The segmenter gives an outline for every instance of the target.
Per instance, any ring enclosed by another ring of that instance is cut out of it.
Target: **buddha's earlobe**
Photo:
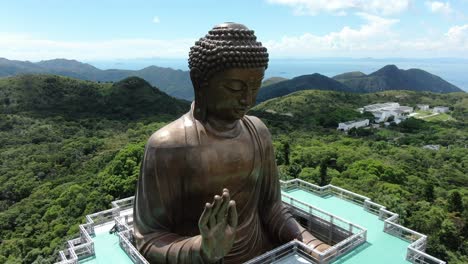
[[[197,120],[202,121],[202,122],[206,120],[206,108],[207,110],[206,101],[206,97],[201,90],[195,90],[195,95],[194,112],[194,116]]]
[[[197,68],[192,68],[190,71],[190,75],[192,83],[194,90],[195,97],[194,110],[194,116],[197,120],[204,121],[205,121],[206,115],[206,99],[203,91],[205,82],[203,81],[201,71]]]

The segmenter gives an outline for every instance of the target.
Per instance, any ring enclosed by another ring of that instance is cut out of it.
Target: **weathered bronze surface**
[[[215,27],[191,49],[189,63],[191,77],[195,92],[195,100],[189,112],[153,134],[147,143],[138,183],[134,209],[134,225],[136,244],[139,251],[152,263],[242,263],[295,238],[321,250],[328,247],[299,225],[282,203],[278,175],[272,143],[268,129],[258,118],[244,115],[254,103],[268,62],[268,52],[256,39],[254,32],[243,25],[234,23],[225,23]]]

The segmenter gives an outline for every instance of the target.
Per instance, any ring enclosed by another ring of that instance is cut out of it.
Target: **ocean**
[[[347,58],[317,58],[315,59],[271,59],[269,63],[269,67],[266,72],[265,78],[276,76],[280,77],[291,78],[302,75],[317,73],[330,77],[346,72],[355,71],[360,71],[366,74],[371,73],[389,64],[393,64],[402,69],[418,68],[439,76],[449,82],[468,92],[468,59],[445,58],[429,59],[417,59],[395,58],[382,59],[368,58],[355,59]],[[125,69],[138,70],[153,65],[157,66],[183,70],[188,70],[187,59],[164,59],[152,58],[150,59],[141,59],[106,61],[89,61],[90,64],[101,69]]]

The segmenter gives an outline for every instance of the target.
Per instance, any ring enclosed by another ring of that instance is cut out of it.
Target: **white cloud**
[[[152,23],[158,23],[156,24],[160,23],[160,20],[158,16],[155,16],[152,21],[154,22]]]
[[[454,11],[451,6],[449,2],[432,1],[428,1],[427,0],[426,5],[430,10],[430,11],[434,13],[441,14],[448,16],[454,13]]]
[[[452,42],[452,45],[456,45],[461,48],[465,47],[466,49],[468,46],[468,24],[464,24],[466,25],[459,26],[455,26],[451,27],[445,35],[448,39],[451,44]]]
[[[354,29],[347,26],[343,27],[340,31],[332,32],[322,36],[315,35],[310,33],[306,33],[300,36],[285,36],[279,41],[269,41],[264,43],[269,49],[273,56],[281,56],[286,54],[297,57],[318,56],[322,55],[327,56],[332,55],[336,52],[341,54],[354,51],[377,50],[382,50],[382,45],[385,41],[396,37],[396,34],[391,31],[391,27],[400,21],[397,19],[388,19],[365,13],[356,13],[367,22],[358,29]]]
[[[400,13],[407,10],[409,8],[411,0],[338,0],[267,0],[269,3],[289,6],[293,8],[295,15],[316,15],[321,12],[326,12],[334,14],[342,14],[348,10],[383,15],[391,15]]]
[[[346,26],[340,30],[321,35],[310,33],[293,36],[285,36],[280,39],[272,40],[261,40],[268,49],[272,58],[350,57],[461,57],[468,58],[468,24],[456,25],[451,27],[443,34],[427,36],[422,38],[417,38],[409,36],[401,36],[394,31],[394,27],[399,23],[399,19],[390,19],[364,13],[356,13],[365,22],[357,28]],[[0,32],[0,56],[10,59],[38,61],[47,59],[62,58],[75,59],[83,61],[127,59],[160,57],[165,58],[187,58],[189,49],[194,43],[196,39],[173,39],[169,40],[151,39],[119,39],[100,41],[62,41],[45,39],[32,34],[16,34]]]
[[[31,34],[16,34],[0,32],[0,57],[22,60],[38,60],[60,58],[64,58],[82,60],[123,59],[157,57],[174,58],[184,58],[188,56],[189,49],[194,43],[196,39],[174,39],[170,40],[148,39],[119,39],[100,41],[63,41],[44,39]]]
[[[344,27],[339,31],[329,33],[324,35],[318,35],[310,33],[306,33],[299,36],[285,36],[281,39],[264,42],[268,49],[272,57],[283,58],[340,57],[436,57],[444,56],[453,57],[468,57],[468,25],[456,26],[452,27],[444,34],[433,37],[415,38],[402,37],[393,31],[393,26],[400,21],[396,19],[388,19],[364,13],[357,13],[366,22],[358,28]]]

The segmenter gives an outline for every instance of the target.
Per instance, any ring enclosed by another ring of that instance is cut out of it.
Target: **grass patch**
[[[444,113],[439,113],[438,115],[430,116],[426,118],[424,118],[424,120],[429,121],[455,121],[455,120],[451,115]]]

